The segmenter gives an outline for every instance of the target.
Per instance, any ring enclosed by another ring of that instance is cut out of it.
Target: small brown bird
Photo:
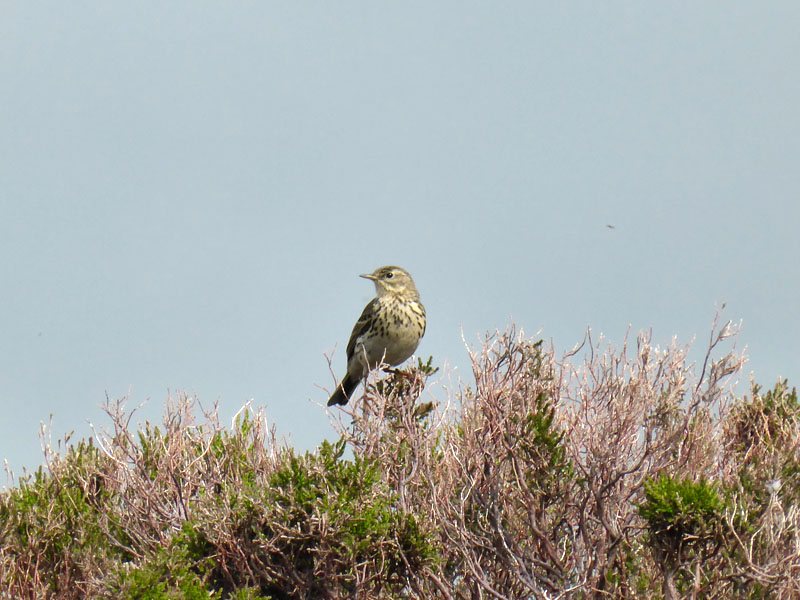
[[[382,363],[394,366],[403,362],[413,354],[425,332],[426,324],[426,314],[413,280],[407,271],[397,266],[387,266],[376,269],[373,273],[360,276],[374,281],[377,295],[364,309],[353,329],[346,349],[347,361],[347,373],[328,401],[328,407],[336,404],[345,405],[360,382],[370,370]]]

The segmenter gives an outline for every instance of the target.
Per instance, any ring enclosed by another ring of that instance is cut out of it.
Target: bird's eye
[[[386,280],[387,279],[389,279],[393,278],[394,274],[391,272],[390,272],[385,275]]]

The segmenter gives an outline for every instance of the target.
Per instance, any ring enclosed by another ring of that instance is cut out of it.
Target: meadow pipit
[[[347,363],[347,373],[328,401],[328,406],[347,403],[352,393],[369,370],[383,363],[393,366],[402,363],[414,353],[425,331],[426,325],[425,309],[419,300],[419,294],[409,273],[400,267],[387,266],[376,269],[372,274],[360,276],[374,281],[377,295],[364,309],[353,329],[346,349]]]

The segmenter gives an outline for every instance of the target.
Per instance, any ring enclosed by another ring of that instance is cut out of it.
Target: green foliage
[[[649,558],[647,548],[639,538],[628,542],[623,542],[620,549],[620,559],[615,569],[610,570],[605,578],[611,589],[627,588],[633,592],[635,598],[647,598],[653,596],[652,590],[659,588],[659,574],[653,570]]]
[[[134,567],[129,565],[127,569],[116,574],[109,583],[108,597],[129,600],[218,600],[221,596],[221,591],[212,591],[207,588],[205,577],[210,569],[195,561],[187,547],[182,544],[181,540],[177,540],[168,548],[160,550],[150,557],[142,564]]]
[[[165,444],[165,436],[158,427],[154,427],[147,423],[144,430],[138,432],[139,447],[140,453],[139,467],[148,475],[151,480],[155,480],[158,474],[158,466],[164,455],[163,449]]]
[[[315,589],[316,573],[330,570],[333,565],[343,574],[340,584],[346,587],[355,579],[355,569],[371,565],[375,570],[375,577],[387,585],[400,584],[408,569],[418,569],[436,558],[437,551],[429,535],[422,531],[414,515],[404,513],[397,508],[394,495],[381,480],[380,466],[377,462],[360,459],[347,460],[342,458],[345,448],[344,441],[333,444],[324,442],[316,453],[306,453],[302,458],[289,454],[269,479],[263,513],[255,514],[259,509],[255,505],[249,527],[257,539],[276,539],[276,529],[296,531],[297,535],[283,535],[277,541],[275,549],[262,559],[270,565],[292,565],[298,577],[304,579],[309,589]]]
[[[77,592],[72,582],[84,580],[87,572],[92,572],[94,564],[108,560],[124,560],[130,557],[126,549],[129,540],[124,530],[107,516],[114,499],[106,488],[102,472],[105,459],[89,439],[70,447],[63,459],[55,456],[48,472],[40,468],[32,475],[22,479],[16,487],[0,497],[0,543],[6,552],[16,555],[21,563],[19,570],[36,569],[46,574],[45,585],[53,594]]]
[[[418,358],[418,362],[417,369],[421,372],[426,376],[431,376],[439,371],[439,367],[432,366],[433,359],[431,355],[424,363],[421,357]]]
[[[168,547],[160,549],[138,564],[129,563],[121,565],[117,572],[107,578],[107,587],[103,597],[124,600],[219,600],[223,598],[234,600],[272,600],[271,596],[263,596],[259,587],[242,587],[226,593],[225,586],[218,578],[218,560],[214,557],[215,549],[205,538],[196,525],[186,522],[183,526],[181,532],[173,538]]]
[[[702,479],[695,482],[687,478],[679,479],[662,473],[658,478],[648,480],[644,486],[645,502],[638,506],[639,515],[647,521],[651,545],[667,564],[678,565],[685,561],[693,553],[704,554],[711,551],[712,547],[722,542],[723,515],[725,507],[725,503],[716,486]]]
[[[543,505],[552,502],[574,477],[574,469],[568,457],[564,442],[565,432],[560,429],[555,420],[557,403],[543,384],[550,381],[551,377],[544,367],[542,356],[542,340],[524,346],[524,370],[522,391],[511,398],[509,422],[510,446],[519,450],[514,458],[523,466],[527,485]]]
[[[566,454],[564,443],[564,433],[554,424],[555,410],[552,400],[543,392],[535,397],[535,406],[533,411],[522,416],[522,435],[520,441],[520,449],[527,463],[533,467],[528,471],[527,480],[530,488],[541,495],[549,495],[557,488],[573,477],[573,468]]]

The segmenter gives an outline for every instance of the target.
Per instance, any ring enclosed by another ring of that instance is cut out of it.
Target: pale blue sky
[[[207,405],[218,399],[226,421],[250,398],[303,450],[334,436],[323,407],[331,380],[323,353],[338,345],[337,371],[344,372],[343,349],[354,321],[374,291],[358,274],[396,263],[413,273],[428,311],[429,327],[419,351],[471,381],[460,329],[469,341],[512,321],[566,349],[580,340],[587,325],[620,343],[628,327],[652,329],[656,342],[705,340],[716,306],[727,301],[726,317],[744,323],[738,345],[749,347],[748,371],[766,385],[799,376],[800,292],[800,2],[747,3],[197,2],[11,2],[0,3],[0,455],[18,472],[41,461],[38,428],[53,414],[55,432],[88,436],[87,420],[104,426],[100,403],[131,393],[131,405],[150,399],[140,418],[158,419],[169,390],[195,393]]]

